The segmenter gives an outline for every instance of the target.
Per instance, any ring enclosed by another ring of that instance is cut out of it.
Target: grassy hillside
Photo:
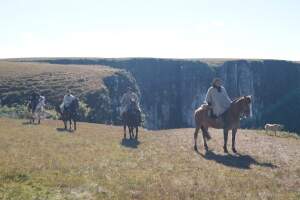
[[[100,90],[104,88],[103,78],[110,76],[118,71],[118,70],[102,66],[103,67],[98,66],[62,65],[54,65],[42,63],[12,62],[13,61],[0,61],[0,97],[4,104],[8,104],[24,102],[32,91],[33,88],[37,88],[42,94],[46,96],[48,101],[53,102],[61,101],[65,93],[67,88],[72,90],[77,96],[82,96],[91,91]]]
[[[58,121],[43,121],[41,125],[27,125],[24,121],[0,118],[0,199],[115,199],[168,199],[172,200],[181,199],[300,199],[300,139],[282,134],[278,137],[267,135],[261,132],[243,130],[239,131],[237,138],[237,148],[240,154],[223,154],[222,149],[223,141],[221,131],[212,129],[212,139],[209,143],[210,151],[206,154],[203,149],[199,153],[193,152],[193,129],[179,129],[153,132],[142,130],[140,134],[140,143],[131,142],[127,140],[122,140],[122,131],[121,127],[108,126],[96,124],[80,123],[77,133],[61,132],[62,123]]]

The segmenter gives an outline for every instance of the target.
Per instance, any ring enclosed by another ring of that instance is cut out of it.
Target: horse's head
[[[75,98],[72,102],[70,106],[72,108],[75,110],[79,109],[79,99],[77,98]]]
[[[60,104],[56,104],[55,106],[55,110],[58,114],[62,115],[62,110],[61,112]]]
[[[241,114],[244,116],[249,117],[251,113],[251,96],[245,96],[241,98],[239,102],[240,102],[241,110]]]

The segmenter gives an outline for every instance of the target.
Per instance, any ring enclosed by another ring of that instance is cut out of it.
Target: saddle
[[[212,120],[217,124],[219,125],[217,126],[222,126],[224,125],[224,121],[225,115],[226,112],[220,116],[216,116],[213,112],[213,111],[210,105],[206,104],[202,104],[200,107],[200,109],[206,111],[207,113],[207,117]]]

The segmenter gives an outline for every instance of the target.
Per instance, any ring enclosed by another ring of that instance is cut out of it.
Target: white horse
[[[30,119],[30,123],[34,123],[37,119],[38,123],[39,125],[42,118],[43,119],[45,116],[44,105],[45,107],[45,98],[44,96],[40,96],[39,101],[33,113],[31,113]]]

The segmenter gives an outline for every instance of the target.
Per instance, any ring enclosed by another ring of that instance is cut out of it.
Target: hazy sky
[[[0,0],[0,57],[4,58],[11,57],[157,57],[180,58],[260,58],[277,59],[300,60],[300,0],[294,0],[178,0],[67,0]]]

